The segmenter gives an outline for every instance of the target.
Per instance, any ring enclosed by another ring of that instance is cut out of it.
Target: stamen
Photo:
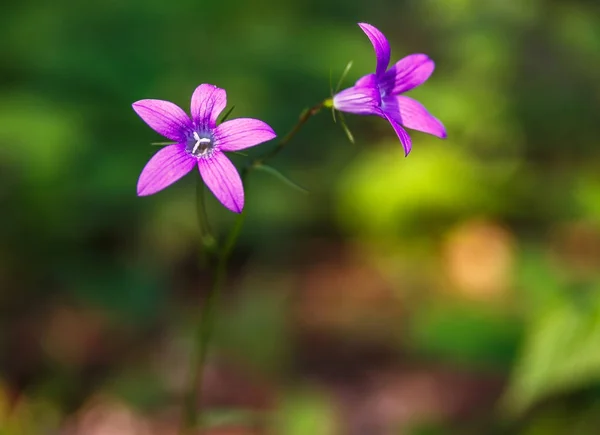
[[[205,155],[211,151],[212,147],[212,139],[209,137],[201,137],[197,130],[192,132],[194,142],[190,141],[188,142],[187,149],[188,152],[196,157],[200,157]]]
[[[195,131],[194,130],[193,135],[193,136],[196,141],[196,142],[192,150],[192,154],[196,154],[198,147],[199,147],[203,144],[210,144],[211,140],[208,138],[200,138],[197,132]]]

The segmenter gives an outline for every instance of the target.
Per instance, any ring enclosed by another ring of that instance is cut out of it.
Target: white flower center
[[[201,137],[198,132],[194,131],[193,134],[193,140],[191,137],[187,144],[186,149],[187,152],[196,157],[201,157],[209,154],[213,147],[213,140],[209,137]]]

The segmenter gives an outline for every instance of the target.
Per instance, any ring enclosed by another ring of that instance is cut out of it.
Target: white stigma
[[[194,130],[193,135],[193,136],[196,141],[196,142],[192,150],[192,154],[195,154],[200,146],[204,144],[210,144],[211,140],[208,138],[200,138],[197,132],[195,131]]]

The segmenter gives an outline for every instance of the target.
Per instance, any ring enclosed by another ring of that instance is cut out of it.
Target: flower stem
[[[320,112],[320,110],[326,106],[328,100],[325,100],[308,109],[304,110],[301,114],[299,119],[295,126],[281,139],[273,149],[258,157],[254,160],[250,166],[250,168],[254,168],[264,163],[268,160],[276,156],[285,146],[289,142],[290,142],[301,129],[306,122],[313,116]]]
[[[203,247],[207,253],[212,253],[216,247],[216,241],[212,233],[206,212],[205,197],[205,187],[201,178],[198,176],[196,190],[196,210],[200,233],[200,236]]]
[[[185,403],[184,418],[184,428],[192,429],[196,427],[202,416],[202,409],[200,393],[203,380],[204,369],[208,352],[208,344],[212,335],[214,323],[214,317],[220,294],[221,289],[226,278],[227,266],[228,260],[233,250],[235,242],[242,227],[245,214],[241,213],[227,239],[223,249],[218,253],[217,262],[213,283],[206,300],[202,307],[200,321],[194,339],[196,344],[192,358],[192,363],[193,377],[191,381],[191,387]],[[186,433],[185,430],[181,433]]]
[[[185,435],[202,433],[202,425],[198,425],[202,418],[201,391],[205,364],[208,352],[208,345],[211,338],[214,324],[214,317],[221,289],[226,278],[228,261],[234,249],[242,229],[246,214],[243,212],[239,214],[221,249],[218,248],[209,226],[204,203],[204,186],[200,177],[197,192],[197,211],[202,243],[205,249],[210,253],[216,252],[216,266],[213,282],[206,300],[201,309],[200,318],[194,337],[194,347],[190,367],[192,374],[188,392],[185,398],[180,434]],[[296,124],[287,135],[282,138],[273,149],[253,160],[251,164],[243,168],[241,175],[243,181],[247,184],[247,176],[251,170],[259,166],[277,155],[311,117],[317,114],[327,103],[327,99],[304,111]]]

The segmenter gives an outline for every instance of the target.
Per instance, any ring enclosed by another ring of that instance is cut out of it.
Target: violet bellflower
[[[362,115],[375,115],[387,119],[393,127],[403,146],[407,156],[412,146],[411,139],[404,127],[431,134],[441,138],[446,138],[446,131],[442,123],[428,112],[423,105],[410,97],[399,95],[424,83],[433,72],[435,66],[433,61],[425,54],[414,54],[404,57],[387,70],[390,60],[390,45],[383,33],[373,26],[365,23],[358,23],[371,42],[374,48],[377,62],[375,73],[369,74],[359,79],[354,86],[341,91],[333,97],[333,107],[339,111]]]
[[[220,202],[231,211],[241,213],[244,206],[244,192],[241,179],[235,167],[223,152],[240,150],[254,146],[272,139],[276,136],[272,128],[263,121],[249,118],[238,118],[217,125],[217,118],[227,105],[226,91],[211,84],[201,84],[194,92],[191,99],[191,119],[179,106],[167,101],[148,99],[137,101],[132,106],[136,113],[155,131],[176,143],[164,147],[151,158],[143,169],[138,181],[137,188],[137,196],[145,196],[153,194],[169,186],[184,176],[197,166],[203,181]]]

